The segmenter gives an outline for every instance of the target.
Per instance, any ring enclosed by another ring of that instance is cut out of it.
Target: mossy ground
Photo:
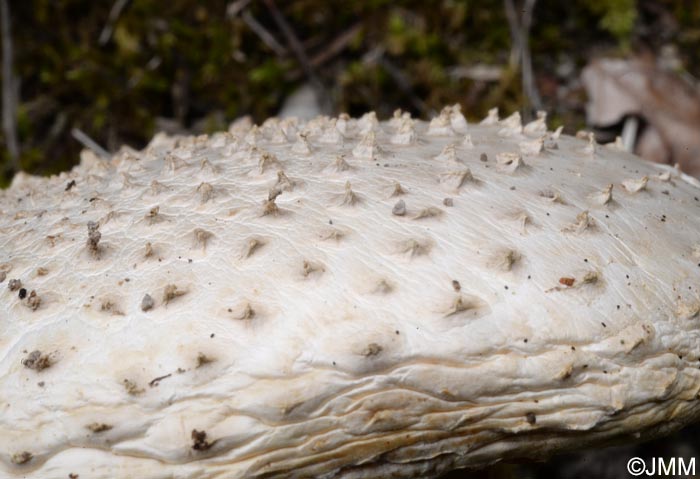
[[[84,0],[34,0],[30,2],[10,2],[15,57],[14,70],[20,83],[17,116],[21,169],[38,174],[50,174],[68,169],[77,162],[81,145],[71,137],[71,128],[79,128],[112,152],[124,143],[141,148],[162,125],[204,132],[219,129],[238,116],[251,115],[257,122],[277,112],[286,96],[309,79],[263,1],[228,3],[246,6],[231,16],[224,1],[179,1],[131,0],[119,15],[107,42],[99,41],[114,2],[92,2]],[[510,33],[502,0],[445,0],[433,2],[388,0],[340,1],[301,0],[276,3],[298,36],[334,112],[362,113],[371,109],[386,117],[398,106],[424,118],[447,103],[461,102],[469,119],[479,118],[494,104],[509,112],[526,106],[517,63],[512,62]],[[683,68],[692,73],[700,68],[700,53],[695,47],[700,36],[700,3],[675,0],[577,0],[564,2],[539,0],[536,5],[529,39],[537,85],[554,126],[565,123],[571,132],[584,125],[584,95],[577,81],[581,66],[595,53],[621,55],[644,49],[657,52],[664,45],[676,45]],[[8,184],[14,172],[2,137],[0,163],[0,186]],[[477,65],[498,66],[496,79],[480,79],[463,69]],[[251,27],[251,18],[274,36],[279,46],[270,46]]]

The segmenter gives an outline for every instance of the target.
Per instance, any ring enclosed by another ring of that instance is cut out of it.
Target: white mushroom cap
[[[469,125],[470,145],[463,145],[465,121],[440,120],[410,124],[416,141],[393,143],[399,127],[366,115],[365,120],[319,118],[260,129],[244,122],[211,137],[157,137],[143,152],[124,151],[105,162],[86,152],[75,170],[47,179],[18,174],[9,190],[0,192],[0,378],[0,476],[9,478],[86,477],[95,478],[434,477],[452,468],[480,466],[520,457],[543,457],[564,450],[621,438],[643,438],[677,428],[700,415],[700,183],[667,167],[647,163],[611,148],[590,148],[589,140],[524,128],[493,113],[485,123]],[[336,126],[344,141],[321,142],[317,139]]]

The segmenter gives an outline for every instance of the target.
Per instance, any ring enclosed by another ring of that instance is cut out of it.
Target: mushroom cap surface
[[[143,152],[124,148],[107,161],[85,151],[79,167],[48,179],[19,174],[0,196],[0,350],[0,476],[11,478],[55,478],[74,474],[94,478],[303,478],[434,477],[456,467],[478,467],[513,458],[543,458],[561,451],[623,439],[642,439],[673,430],[697,418],[700,411],[700,183],[672,168],[645,162],[632,155],[545,129],[544,117],[523,127],[518,116],[467,125],[457,107],[449,107],[429,123],[399,115],[379,123],[373,114],[360,118],[270,119],[261,125],[233,124],[229,131],[201,137],[156,137]]]

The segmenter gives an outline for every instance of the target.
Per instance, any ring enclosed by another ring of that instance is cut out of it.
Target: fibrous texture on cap
[[[399,114],[390,122],[378,122],[374,114],[358,119],[269,120],[259,126],[237,123],[227,132],[198,137],[156,137],[144,151],[122,150],[106,162],[86,152],[76,169],[48,179],[19,175],[0,199],[0,476],[12,478],[172,478],[433,477],[453,468],[482,466],[505,459],[544,457],[561,450],[622,438],[642,439],[682,426],[700,412],[700,188],[697,182],[667,167],[653,165],[591,140],[547,131],[543,117],[523,128],[517,115],[501,121],[494,110],[483,124],[467,125],[458,107],[449,107],[430,123]]]

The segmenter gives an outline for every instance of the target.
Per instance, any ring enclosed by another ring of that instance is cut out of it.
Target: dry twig
[[[251,2],[251,0],[237,0],[228,4],[226,8],[226,17],[230,19],[234,18],[240,12],[248,6]]]
[[[105,159],[110,159],[110,154],[106,150],[93,140],[85,133],[81,130],[77,128],[73,128],[71,131],[71,135],[79,142],[85,147],[91,150],[96,154],[101,157]]]
[[[286,48],[279,43],[272,34],[259,23],[248,10],[247,10],[242,13],[241,18],[246,24],[269,48],[275,52],[275,54],[281,57],[286,56],[287,52]]]
[[[6,144],[12,164],[13,171],[16,172],[20,170],[19,159],[19,144],[17,135],[16,114],[18,92],[12,68],[13,64],[13,48],[11,34],[10,12],[7,0],[0,0],[0,22],[2,41],[2,76],[3,80],[2,87],[2,121]]]
[[[414,91],[410,80],[404,72],[399,69],[396,65],[383,55],[378,58],[377,61],[384,69],[394,81],[399,89],[407,96],[411,103],[422,115],[427,116],[432,114],[425,103]]]
[[[536,0],[524,0],[521,16],[519,20],[513,0],[504,0],[505,10],[513,44],[513,48],[511,58],[511,63],[515,62],[520,64],[523,92],[529,103],[530,108],[534,110],[538,110],[542,109],[542,104],[540,96],[534,81],[534,76],[532,64],[531,54],[529,46],[529,35],[532,22],[532,17]],[[528,119],[531,117],[531,111],[527,111],[524,116]]]
[[[323,51],[311,58],[310,63],[313,67],[318,67],[325,63],[345,49],[348,45],[355,37],[362,28],[362,23],[359,22],[354,25],[340,34],[332,41],[328,45]]]
[[[277,6],[274,0],[263,0],[278,27],[282,32],[302,67],[310,83],[315,90],[322,108],[326,112],[330,112],[330,98],[326,89],[311,64],[302,44],[285,18]]]
[[[111,9],[108,18],[107,22],[103,28],[100,34],[98,41],[99,45],[103,46],[108,43],[111,38],[114,28],[122,12],[130,0],[116,0]]]

